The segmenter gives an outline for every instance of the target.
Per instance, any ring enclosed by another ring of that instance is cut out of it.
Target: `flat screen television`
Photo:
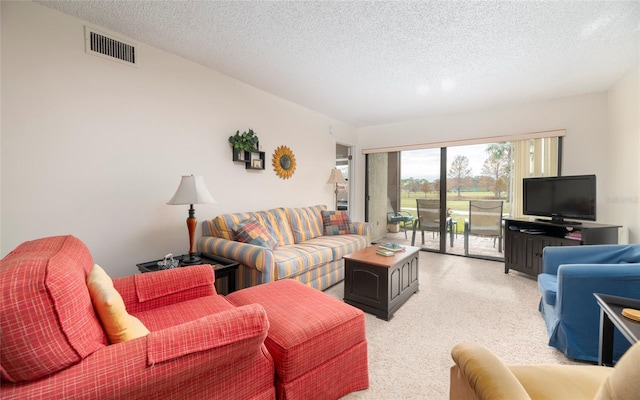
[[[571,219],[592,221],[596,220],[596,175],[578,175],[570,176],[523,178],[523,214],[544,217],[551,217],[551,222],[560,223],[577,223],[564,221],[565,218]]]

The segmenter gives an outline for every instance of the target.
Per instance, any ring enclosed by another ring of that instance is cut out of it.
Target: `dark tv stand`
[[[542,249],[547,246],[572,246],[579,245],[612,244],[618,243],[618,231],[619,225],[609,225],[586,222],[580,223],[564,220],[560,223],[552,220],[505,219],[505,274],[511,269],[536,277],[542,270]]]
[[[582,225],[582,222],[565,220],[564,218],[557,218],[553,217],[550,219],[540,218],[536,218],[535,220],[536,222],[540,222],[551,223],[561,225]]]

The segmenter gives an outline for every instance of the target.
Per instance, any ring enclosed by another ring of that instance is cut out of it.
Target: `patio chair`
[[[502,237],[503,239],[502,225],[503,201],[487,200],[473,200],[469,202],[469,219],[465,220],[464,237],[464,244],[465,256],[469,255],[469,235],[489,237],[493,237],[495,245],[498,240],[498,251],[502,254]]]
[[[422,244],[425,244],[424,233],[426,231],[431,231],[435,238],[435,233],[439,233],[440,229],[440,200],[420,199],[416,199],[417,205],[417,219],[415,219],[413,228],[412,245],[415,245],[416,230],[420,229],[422,236]]]

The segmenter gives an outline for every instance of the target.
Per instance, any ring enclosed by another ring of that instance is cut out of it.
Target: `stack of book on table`
[[[376,251],[376,253],[385,256],[393,256],[396,252],[405,251],[405,250],[404,246],[392,243],[382,243],[377,247],[379,247]]]
[[[582,233],[580,232],[570,232],[565,235],[565,238],[570,239],[577,240],[581,240],[582,238]]]

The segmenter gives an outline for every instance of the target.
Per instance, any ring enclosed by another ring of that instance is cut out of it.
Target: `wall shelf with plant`
[[[239,129],[234,135],[230,136],[228,140],[232,147],[233,151],[233,162],[245,162],[245,169],[256,169],[261,170],[265,169],[264,164],[265,157],[263,152],[259,151],[259,138],[252,129],[240,133]]]

